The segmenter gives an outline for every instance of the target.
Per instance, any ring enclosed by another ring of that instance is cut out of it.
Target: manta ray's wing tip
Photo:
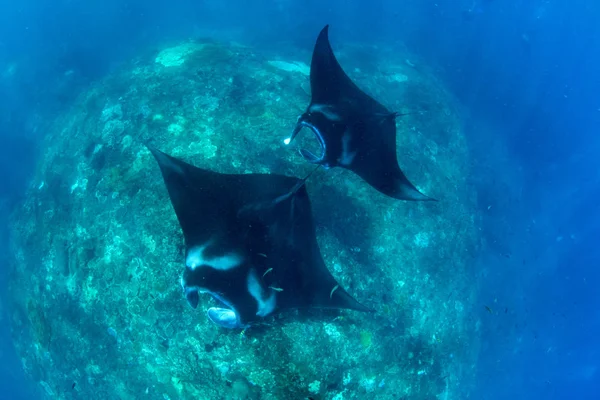
[[[376,312],[376,309],[366,306],[361,303],[357,303],[362,307],[360,309],[356,309],[356,311],[368,313],[372,314]]]
[[[404,175],[401,179],[397,180],[394,189],[391,191],[394,193],[387,193],[384,191],[383,193],[395,198],[402,200],[413,201],[433,202],[437,202],[438,200],[432,197],[428,196],[424,194],[410,182]]]
[[[436,202],[440,201],[435,198],[427,196],[421,193],[420,192],[420,196],[415,198],[415,197],[408,199],[410,200],[424,202]]]
[[[149,143],[149,142],[145,140],[140,143],[145,147],[151,152],[153,152],[157,150],[154,146]]]
[[[417,191],[418,194],[414,193],[410,199],[410,200],[426,202],[437,202],[439,201],[435,198],[428,196],[424,194],[419,191]]]
[[[349,307],[349,309],[360,312],[371,314],[375,313],[376,311],[375,309],[364,305],[356,300],[352,307]]]
[[[147,150],[151,153],[156,160],[160,163],[161,160],[166,154],[158,149],[147,142],[142,142],[143,146],[145,146]]]
[[[325,42],[329,43],[328,32],[329,28],[329,24],[326,24],[322,29],[319,34],[317,39],[317,43]]]

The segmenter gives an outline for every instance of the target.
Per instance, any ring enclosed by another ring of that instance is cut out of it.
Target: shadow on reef
[[[326,182],[331,176],[324,174],[316,176],[312,179],[326,181],[319,184],[317,191],[312,197],[313,206],[318,230],[324,227],[334,235],[342,244],[342,248],[350,250],[358,262],[368,267],[371,263],[368,250],[373,247],[373,239],[369,229],[370,225],[368,219],[356,213],[362,211],[362,206],[358,200],[345,194],[346,188],[337,188],[333,184]],[[352,215],[351,224],[349,218],[349,214]]]

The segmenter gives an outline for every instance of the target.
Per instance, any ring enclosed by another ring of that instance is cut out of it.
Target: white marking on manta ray
[[[338,162],[343,166],[350,166],[353,161],[356,155],[357,151],[350,151],[350,144],[351,136],[347,130],[342,137],[342,155],[338,158]]]
[[[247,279],[247,283],[248,291],[257,302],[257,311],[256,315],[259,316],[264,317],[272,313],[275,308],[276,304],[276,296],[274,292],[271,292],[267,298],[265,298],[265,292],[259,281],[256,276],[254,270],[251,270],[249,274]]]
[[[207,258],[204,255],[205,249],[211,245],[211,241],[210,241],[203,245],[190,248],[186,258],[186,266],[194,271],[198,267],[207,266],[219,270],[228,270],[239,266],[243,261],[243,257],[238,254],[231,252],[218,256]]]
[[[327,119],[330,121],[337,122],[341,121],[341,116],[334,111],[333,107],[327,105],[319,104],[313,104],[308,109],[309,113],[319,113],[323,115]]]

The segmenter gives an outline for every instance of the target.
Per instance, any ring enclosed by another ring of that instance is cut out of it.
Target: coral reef
[[[198,310],[190,309],[182,296],[179,280],[183,268],[182,237],[157,166],[143,145],[146,141],[166,152],[202,167],[222,172],[271,172],[303,176],[312,168],[282,143],[307,101],[306,53],[293,60],[270,61],[251,49],[228,44],[189,42],[161,51],[151,63],[136,59],[80,96],[75,107],[57,118],[43,145],[45,152],[24,206],[12,216],[13,271],[10,286],[13,336],[25,370],[50,399],[307,399],[462,399],[478,352],[477,330],[470,314],[475,292],[471,270],[477,238],[477,221],[473,210],[474,198],[466,183],[469,162],[467,145],[451,98],[430,73],[405,62],[407,55],[388,54],[376,70],[353,63],[355,53],[376,50],[348,46],[339,58],[355,80],[392,110],[411,113],[398,120],[398,154],[402,169],[422,191],[441,200],[437,203],[410,203],[385,197],[345,170],[317,171],[308,182],[323,256],[333,274],[358,300],[378,311],[373,315],[342,311],[298,311],[267,319],[265,325],[242,332],[223,330],[210,323],[202,311],[215,301],[203,296]]]

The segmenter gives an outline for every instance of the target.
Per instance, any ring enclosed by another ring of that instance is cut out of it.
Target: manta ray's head
[[[181,278],[181,285],[186,299],[188,303],[192,308],[196,309],[200,302],[200,293],[207,293],[220,302],[223,307],[210,307],[207,311],[207,316],[211,321],[219,326],[232,329],[241,328],[246,328],[248,325],[242,322],[240,313],[233,305],[232,299],[229,298],[227,294],[217,289],[214,284],[215,280],[210,270],[211,268],[206,266],[202,266],[198,268],[191,268],[187,265]]]
[[[307,128],[314,133],[319,145],[319,150],[317,155],[309,150],[303,148],[299,150],[300,154],[309,162],[322,165],[327,168],[335,166],[335,163],[331,156],[331,152],[327,144],[332,142],[331,137],[339,130],[345,130],[343,118],[332,106],[328,105],[311,103],[305,112],[299,116],[295,126],[290,137],[284,140],[284,144],[289,145],[298,135],[303,128]]]
[[[223,328],[246,328],[274,312],[276,307],[276,292],[267,288],[251,262],[247,262],[231,253],[217,257],[207,258],[205,248],[196,246],[187,249],[186,264],[181,280],[181,285],[188,304],[195,309],[199,306],[201,293],[207,293],[220,303],[218,307],[212,307],[207,310],[207,316],[214,323]]]

